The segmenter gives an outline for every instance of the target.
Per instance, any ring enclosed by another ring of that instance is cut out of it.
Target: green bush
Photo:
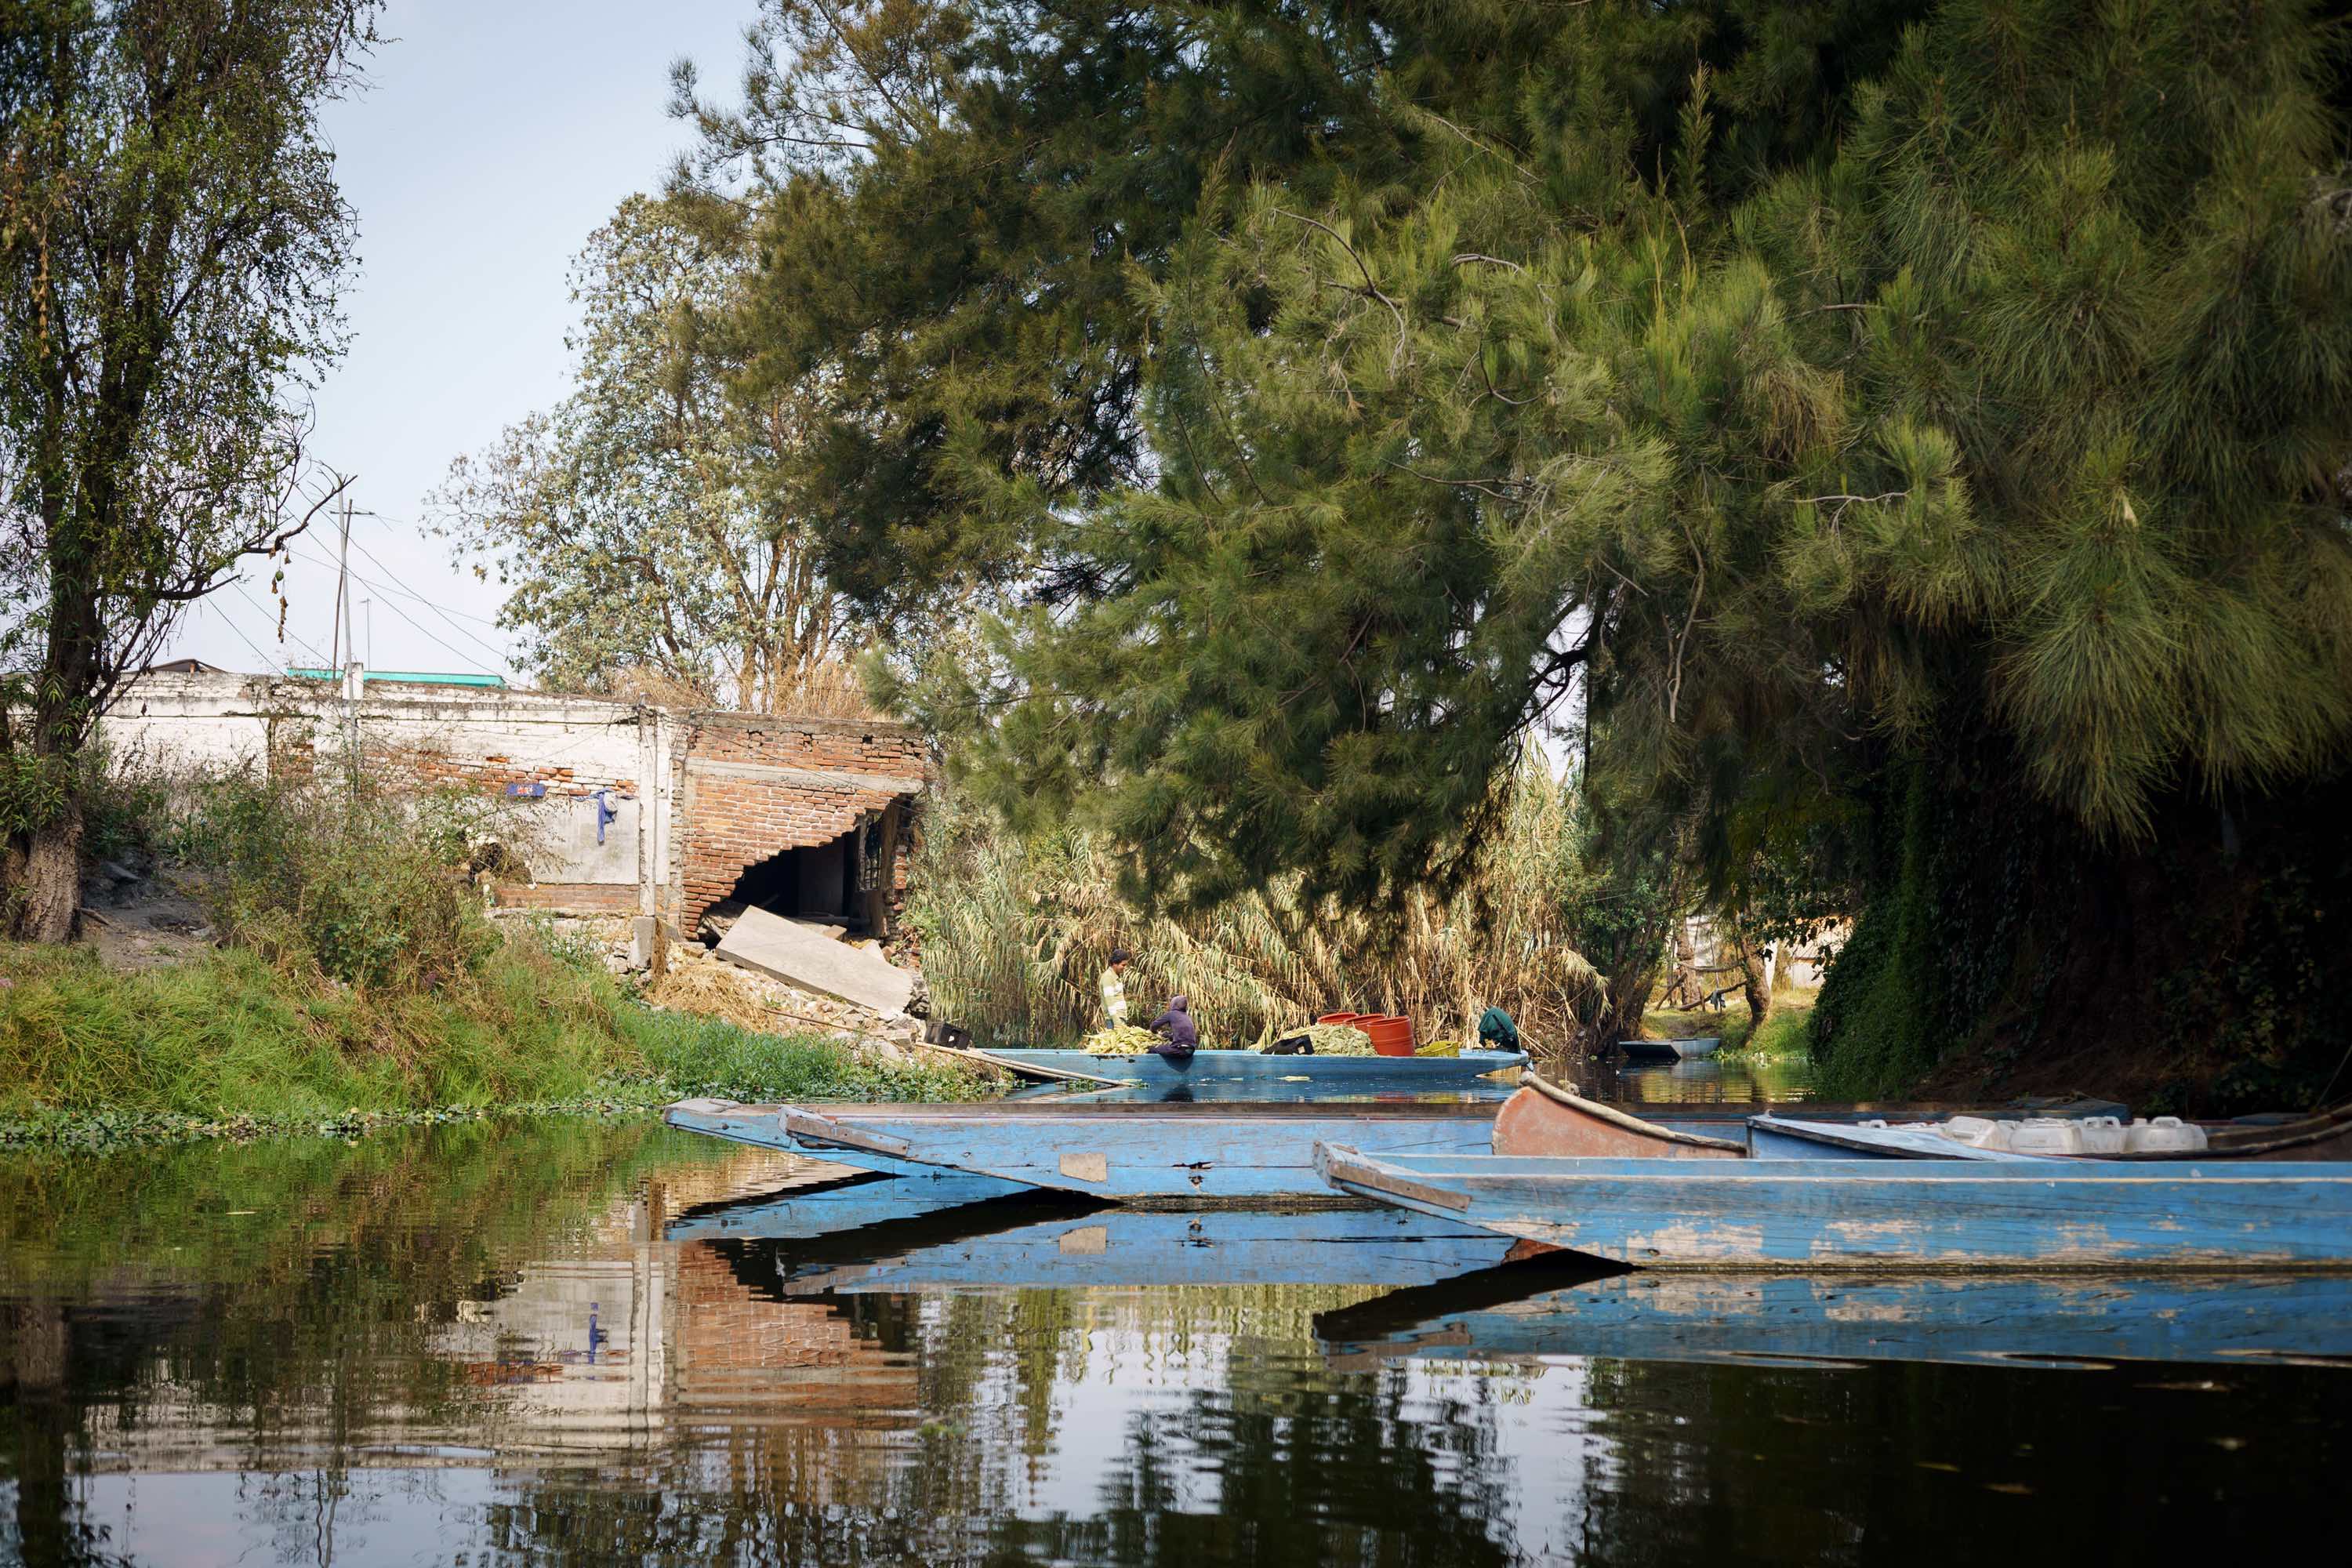
[[[371,991],[271,963],[257,952],[226,948],[171,966],[125,973],[107,969],[89,949],[8,945],[0,955],[0,1140],[276,1131],[342,1131],[376,1119],[527,1110],[645,1108],[698,1093],[748,1100],[970,1100],[982,1091],[975,1078],[953,1070],[881,1064],[829,1039],[762,1036],[716,1020],[645,1008],[594,963],[558,959],[525,931],[502,941],[492,931],[492,947],[473,970],[430,992]]]
[[[431,989],[478,968],[499,942],[467,876],[468,853],[479,840],[512,838],[522,825],[494,798],[457,790],[402,795],[362,784],[347,790],[270,780],[240,773],[191,780],[176,791],[158,847],[194,875],[223,938],[291,970],[311,969],[345,984],[389,993]]]

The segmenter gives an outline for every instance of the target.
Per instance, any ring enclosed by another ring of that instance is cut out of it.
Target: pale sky
[[[690,132],[666,114],[670,61],[683,54],[698,62],[705,92],[729,89],[740,73],[742,29],[756,13],[755,0],[392,0],[382,29],[392,37],[369,64],[370,90],[327,111],[343,195],[358,215],[360,268],[343,294],[353,342],[317,392],[316,455],[356,479],[353,525],[352,590],[360,654],[376,668],[513,672],[504,662],[509,638],[493,625],[502,595],[416,525],[454,458],[487,447],[506,426],[564,395],[570,367],[563,339],[574,318],[566,281],[570,258],[627,194],[656,188]],[[264,565],[194,608],[166,653],[244,671],[326,662],[333,605],[335,533],[317,527],[295,546],[286,641],[278,642]]]

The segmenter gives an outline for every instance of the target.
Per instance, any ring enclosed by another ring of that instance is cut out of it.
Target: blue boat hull
[[[2196,1273],[2151,1276],[1670,1277],[1636,1272],[1455,1310],[1417,1300],[1447,1295],[1447,1288],[1405,1293],[1325,1315],[1317,1324],[1328,1355],[1341,1365],[1412,1358],[1495,1362],[1563,1356],[1787,1364],[1792,1361],[1916,1361],[2095,1365],[2109,1360],[2241,1363],[2249,1359],[2295,1360],[2352,1357],[2352,1276],[2322,1272],[2284,1276]]]
[[[670,1126],[722,1139],[923,1184],[900,1190],[900,1194],[935,1208],[967,1202],[974,1202],[1031,1190],[1027,1184],[987,1180],[861,1149],[814,1151],[794,1142],[782,1127],[782,1108],[707,1100],[677,1102],[665,1109],[664,1119]],[[951,1181],[958,1184],[950,1196],[949,1189],[932,1184]],[[918,1198],[925,1190],[937,1194],[935,1199]]]
[[[928,1173],[913,1176],[856,1176],[831,1184],[787,1193],[763,1202],[735,1205],[673,1219],[664,1227],[664,1238],[670,1241],[733,1239],[790,1241],[861,1231],[884,1222],[943,1212],[1030,1190],[991,1178],[960,1176],[948,1173]]]
[[[1515,1244],[1489,1232],[1392,1210],[1278,1214],[1229,1210],[1199,1214],[1111,1209],[922,1246],[866,1260],[796,1265],[788,1256],[779,1262],[783,1295],[886,1293],[961,1289],[1213,1285],[1378,1284],[1419,1287],[1501,1264]]]
[[[2003,1268],[2124,1271],[2141,1267],[2234,1268],[2352,1268],[2352,1163],[2185,1163],[2153,1166],[2099,1162],[1553,1160],[1468,1155],[1429,1157],[1328,1145],[1317,1151],[1318,1165],[1333,1189],[1640,1268],[1788,1271]]]
[[[1389,1152],[1429,1155],[1481,1152],[1490,1145],[1493,1105],[1381,1106],[1266,1105],[1236,1111],[1214,1105],[1007,1104],[997,1106],[782,1107],[782,1124],[799,1150],[824,1160],[877,1159],[999,1179],[1052,1191],[1123,1202],[1244,1203],[1333,1201],[1314,1166],[1317,1143],[1339,1141]]]
[[[1130,1057],[1098,1057],[1076,1049],[999,1049],[990,1053],[1000,1059],[1037,1068],[1143,1084],[1168,1085],[1210,1081],[1280,1083],[1334,1088],[1344,1091],[1402,1090],[1470,1083],[1486,1075],[1522,1068],[1529,1059],[1525,1052],[1465,1051],[1455,1057],[1392,1057],[1272,1056],[1251,1050],[1202,1049],[1182,1062],[1150,1053]]]

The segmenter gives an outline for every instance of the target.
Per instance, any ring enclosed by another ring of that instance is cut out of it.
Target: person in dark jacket
[[[1481,1047],[1491,1050],[1517,1051],[1522,1048],[1519,1034],[1510,1015],[1500,1007],[1489,1006],[1481,1016],[1477,1032]]]
[[[1189,1011],[1189,997],[1182,993],[1171,997],[1165,1011],[1151,1021],[1148,1027],[1168,1037],[1152,1047],[1153,1053],[1179,1059],[1188,1058],[1198,1047],[1198,1031]]]

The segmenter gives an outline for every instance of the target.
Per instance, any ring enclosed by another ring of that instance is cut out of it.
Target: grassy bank
[[[1811,1059],[1813,992],[1777,992],[1772,1011],[1759,1028],[1755,1027],[1745,1001],[1730,1000],[1722,1011],[1653,1008],[1644,1016],[1645,1030],[1654,1037],[1719,1037],[1723,1043],[1715,1059],[1755,1064]]]
[[[720,1020],[644,1007],[597,959],[535,930],[494,927],[467,874],[486,843],[530,847],[534,819],[507,801],[462,791],[391,792],[361,780],[307,782],[235,772],[168,778],[108,777],[109,844],[159,865],[198,902],[221,943],[155,968],[110,966],[90,948],[0,947],[0,1142],[76,1143],[282,1132],[342,1134],[383,1122],[456,1121],[526,1111],[636,1112],[677,1098],[911,1100],[971,1098],[981,1089],[970,1074],[884,1061],[826,1038],[764,1035]]]
[[[525,933],[499,942],[468,969],[432,989],[386,990],[355,986],[304,967],[271,963],[251,949],[226,948],[167,967],[127,973],[108,970],[87,950],[9,947],[0,958],[0,1142],[72,1142],[277,1132],[346,1133],[375,1123],[558,1110],[633,1112],[678,1098],[913,1100],[972,1098],[981,1088],[965,1073],[881,1063],[825,1039],[759,1035],[722,1021],[646,1009],[592,962],[562,956]]]

